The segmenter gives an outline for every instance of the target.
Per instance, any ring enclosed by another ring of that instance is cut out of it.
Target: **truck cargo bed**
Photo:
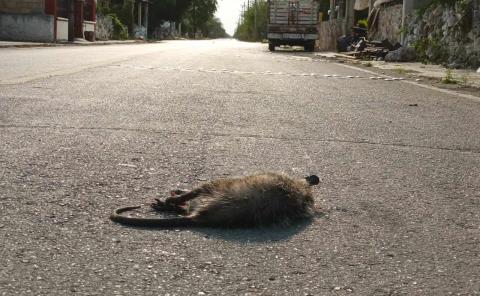
[[[268,16],[267,37],[269,41],[269,51],[275,50],[275,46],[282,45],[297,45],[304,46],[306,51],[314,51],[315,42],[318,38],[318,31],[317,27],[318,19],[318,2],[315,0],[268,0]]]

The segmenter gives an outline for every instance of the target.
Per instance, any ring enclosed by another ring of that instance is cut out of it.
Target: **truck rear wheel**
[[[315,42],[313,41],[309,41],[304,44],[304,50],[308,52],[313,52],[315,49]]]
[[[269,51],[273,52],[274,50],[275,52],[275,44],[271,42],[269,42],[268,45]]]

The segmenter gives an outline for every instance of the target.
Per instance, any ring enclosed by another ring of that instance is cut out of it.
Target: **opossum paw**
[[[150,207],[155,210],[158,211],[163,211],[168,210],[166,209],[170,207],[165,203],[165,202],[159,199],[155,198],[155,200],[156,202],[150,204]]]
[[[164,201],[163,201],[159,199],[155,199],[156,202],[151,204],[150,203],[151,208],[152,208],[157,211],[168,212],[177,212],[179,207],[179,206],[170,200],[170,198],[168,198]]]

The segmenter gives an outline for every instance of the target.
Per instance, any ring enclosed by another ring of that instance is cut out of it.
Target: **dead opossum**
[[[310,186],[319,184],[319,178],[314,175],[298,180],[292,179],[285,175],[276,173],[263,173],[245,177],[222,179],[204,184],[190,191],[177,191],[164,201],[157,200],[151,207],[159,211],[171,211],[181,214],[181,217],[169,218],[141,218],[122,216],[121,213],[140,208],[140,206],[120,208],[114,211],[110,218],[114,222],[133,226],[166,228],[194,226],[219,227],[235,227],[286,226],[298,220],[312,217],[314,210],[314,201]]]

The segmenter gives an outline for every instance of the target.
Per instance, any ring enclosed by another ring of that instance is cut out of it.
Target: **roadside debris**
[[[363,42],[360,46],[360,43],[366,38],[367,34],[367,30],[364,28],[356,27],[352,27],[352,29],[349,36],[342,36],[337,39],[337,48],[339,52],[343,52],[356,51],[354,50],[360,47],[363,46]]]
[[[387,39],[382,41],[370,40],[367,39],[367,29],[359,27],[352,27],[350,35],[341,37],[337,39],[337,47],[338,51],[355,58],[375,60],[383,60],[395,62],[412,61],[416,59],[415,49],[408,47],[403,47],[398,43],[393,44]]]

